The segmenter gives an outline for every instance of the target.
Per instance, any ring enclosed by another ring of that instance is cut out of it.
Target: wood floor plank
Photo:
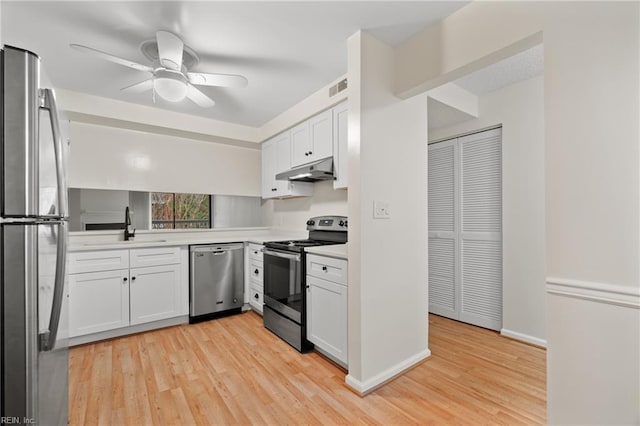
[[[69,425],[134,425],[303,424],[385,424],[458,425],[481,424],[544,424],[546,420],[546,353],[543,349],[505,338],[494,332],[431,315],[429,319],[429,347],[433,355],[422,364],[365,397],[359,397],[344,385],[345,372],[316,353],[300,354],[264,327],[260,316],[252,312],[196,324],[179,326],[76,347],[70,351],[69,392]]]

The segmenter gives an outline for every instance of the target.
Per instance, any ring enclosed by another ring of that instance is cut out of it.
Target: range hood
[[[280,173],[276,175],[276,180],[310,182],[314,182],[326,180],[335,180],[333,162],[333,158],[330,157],[325,159],[308,164]]]

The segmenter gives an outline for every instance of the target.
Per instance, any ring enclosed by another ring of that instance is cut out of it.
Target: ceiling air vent
[[[341,92],[347,89],[347,79],[345,78],[329,89],[329,96],[332,97]]]

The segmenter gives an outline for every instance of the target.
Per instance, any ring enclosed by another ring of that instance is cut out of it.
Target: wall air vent
[[[347,89],[347,79],[345,78],[333,86],[330,87],[329,92],[329,96],[332,97],[341,92]]]

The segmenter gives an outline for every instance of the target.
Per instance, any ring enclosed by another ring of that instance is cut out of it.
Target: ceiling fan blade
[[[199,106],[203,108],[209,108],[214,106],[215,102],[202,92],[189,83],[187,91],[187,97]]]
[[[195,85],[228,87],[239,88],[247,87],[248,81],[244,76],[227,74],[204,73],[194,72],[188,72],[187,76],[190,82]]]
[[[122,58],[109,54],[93,48],[77,44],[70,44],[70,48],[71,47],[76,50],[81,52],[90,54],[100,58],[114,63],[132,68],[140,71],[149,72],[153,72],[153,68],[149,66],[144,65]]]
[[[134,94],[145,92],[143,91],[151,90],[153,87],[153,79],[149,79],[144,81],[136,83],[132,85],[123,88],[120,90],[126,92],[131,93],[136,93]]]
[[[167,31],[157,31],[156,35],[157,41],[159,58],[161,65],[172,70],[181,71],[183,55],[183,48],[184,46],[182,40],[175,35]]]

